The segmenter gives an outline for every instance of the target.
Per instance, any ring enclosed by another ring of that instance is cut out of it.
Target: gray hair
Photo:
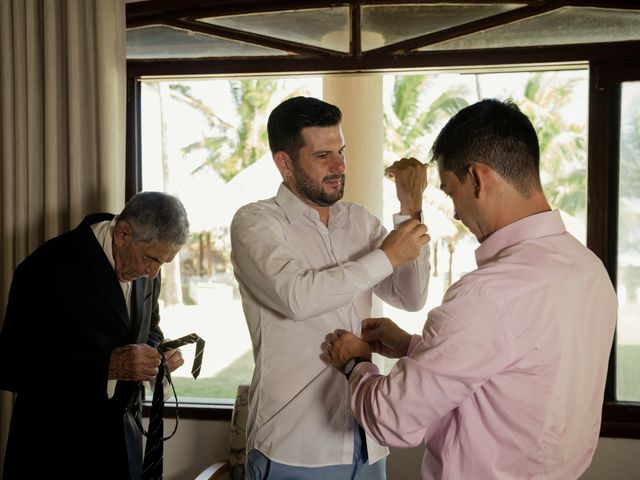
[[[132,227],[134,240],[147,243],[154,240],[180,247],[186,243],[189,232],[189,224],[185,208],[178,198],[162,192],[147,191],[136,194],[128,201],[118,218],[116,222],[127,221]]]

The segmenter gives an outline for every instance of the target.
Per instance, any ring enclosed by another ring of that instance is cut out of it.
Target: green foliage
[[[442,123],[462,108],[468,105],[465,95],[465,89],[461,86],[454,86],[441,94],[425,109],[421,100],[426,91],[433,83],[433,78],[427,75],[400,75],[395,77],[394,82],[391,112],[385,112],[384,118],[385,138],[386,148],[400,155],[422,158],[426,157],[424,142],[426,135],[432,132]]]
[[[640,379],[640,345],[618,345],[617,348],[617,390],[616,395],[619,400],[626,401],[640,401],[640,382],[637,380]]]
[[[640,95],[636,95],[634,99],[627,105],[623,105],[624,113],[621,124],[620,159],[620,180],[619,184],[620,196],[618,236],[619,240],[619,253],[623,255],[628,254],[637,254],[640,250],[640,109]],[[631,258],[627,258],[624,262],[632,262]]]
[[[176,392],[179,398],[189,397],[202,398],[209,398],[230,399],[235,398],[238,384],[246,384],[250,383],[254,365],[253,356],[251,350],[249,350],[225,368],[212,377],[194,379],[190,377],[172,377]]]
[[[229,82],[230,93],[240,120],[239,126],[235,127],[224,121],[215,113],[215,106],[207,105],[200,99],[193,96],[188,85],[175,83],[170,86],[176,100],[188,105],[203,116],[209,124],[210,132],[200,140],[182,148],[182,153],[187,154],[203,149],[207,155],[204,163],[193,171],[193,175],[203,168],[213,168],[224,180],[228,181],[245,168],[252,164],[268,151],[268,145],[265,126],[272,99],[279,86],[279,80],[238,80]]]
[[[272,80],[257,79],[257,80],[230,81],[230,87],[236,108],[241,120],[240,124],[237,130],[237,138],[232,156],[235,160],[235,174],[255,162],[264,154],[268,152],[268,143],[266,135],[266,122],[272,98],[278,87],[278,81]]]
[[[266,126],[269,113],[280,96],[289,96],[305,94],[306,90],[300,89],[283,93],[284,80],[263,79],[229,80],[229,91],[240,121],[237,126],[231,125],[220,118],[215,111],[215,106],[208,105],[193,96],[188,85],[182,84],[171,84],[175,99],[188,105],[203,116],[209,124],[210,132],[200,140],[184,147],[181,151],[186,154],[201,150],[206,151],[206,161],[192,173],[195,174],[203,168],[213,168],[227,182],[244,169],[254,163],[269,151]]]
[[[553,208],[559,208],[573,215],[582,214],[586,209],[586,135],[583,125],[569,123],[563,116],[563,112],[572,100],[577,78],[562,79],[554,72],[533,72],[527,82],[522,99],[515,99],[521,109],[531,120],[539,138],[541,162],[541,175],[544,189]]]
[[[620,161],[621,161],[620,172],[624,177],[620,183],[620,196],[636,198],[640,195],[640,94],[629,105],[625,105],[626,112],[625,119],[621,126]]]

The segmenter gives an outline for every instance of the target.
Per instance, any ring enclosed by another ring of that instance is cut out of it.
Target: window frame
[[[518,49],[514,48],[473,51],[434,53],[395,58],[392,64],[389,59],[342,59],[279,61],[246,58],[242,60],[174,60],[157,62],[127,61],[127,94],[126,199],[141,190],[141,119],[140,90],[141,78],[153,76],[215,75],[236,76],[269,72],[282,74],[312,71],[316,73],[402,71],[408,69],[440,69],[454,66],[481,70],[497,65],[533,68],[540,64],[560,66],[576,62],[588,62],[590,72],[589,103],[587,187],[587,245],[603,262],[614,285],[616,285],[617,252],[618,144],[621,81],[640,79],[640,42],[619,42],[606,44],[558,46]],[[616,351],[614,342],[609,363],[600,436],[620,438],[640,438],[640,402],[620,402],[615,399],[615,359]],[[230,420],[232,411],[228,403],[208,404],[180,404],[179,415],[183,418],[217,420]],[[169,415],[175,415],[175,408],[169,407]]]
[[[618,61],[592,62],[590,69],[589,118],[588,145],[588,196],[587,219],[587,244],[602,260],[609,274],[613,284],[617,285],[617,255],[618,233],[617,228],[619,188],[619,152],[621,84],[626,81],[640,81],[640,68],[637,61]],[[640,438],[640,402],[624,402],[616,400],[616,342],[614,338],[609,362],[603,408],[603,413],[600,436],[619,438]]]

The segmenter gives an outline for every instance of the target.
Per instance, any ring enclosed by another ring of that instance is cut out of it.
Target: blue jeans
[[[252,449],[247,457],[246,480],[386,480],[386,459],[384,458],[372,465],[369,465],[364,430],[357,423],[354,438],[354,448],[353,463],[349,465],[334,465],[323,467],[300,467],[287,465],[272,461],[256,449]]]

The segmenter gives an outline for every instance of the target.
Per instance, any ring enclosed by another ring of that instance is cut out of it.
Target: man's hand
[[[119,380],[132,380],[137,381],[154,379],[157,374],[161,359],[161,354],[154,348],[146,344],[132,344],[112,350],[110,358],[108,378]]]
[[[430,241],[430,237],[427,233],[428,229],[426,225],[419,223],[417,220],[411,219],[400,224],[395,230],[391,231],[381,244],[380,248],[387,256],[390,262],[394,268],[414,259],[418,257],[421,247]]]
[[[180,349],[178,348],[176,349],[172,349],[165,352],[165,358],[168,371],[172,372],[184,364],[184,360]]]
[[[369,345],[356,336],[345,330],[339,329],[334,332],[327,335],[325,341],[322,345],[323,352],[321,355],[321,359],[337,368],[341,372],[349,359],[356,357],[361,357],[371,359],[371,351]]]
[[[370,346],[372,351],[389,358],[399,358],[406,355],[411,339],[411,335],[396,325],[393,321],[388,318],[368,318],[362,321],[362,337]]]
[[[427,185],[427,165],[422,163],[414,158],[402,158],[394,163],[385,170],[385,176],[395,181],[397,195],[401,209],[400,213],[406,215],[410,215],[419,220],[419,215],[422,210],[422,204],[423,194]]]

